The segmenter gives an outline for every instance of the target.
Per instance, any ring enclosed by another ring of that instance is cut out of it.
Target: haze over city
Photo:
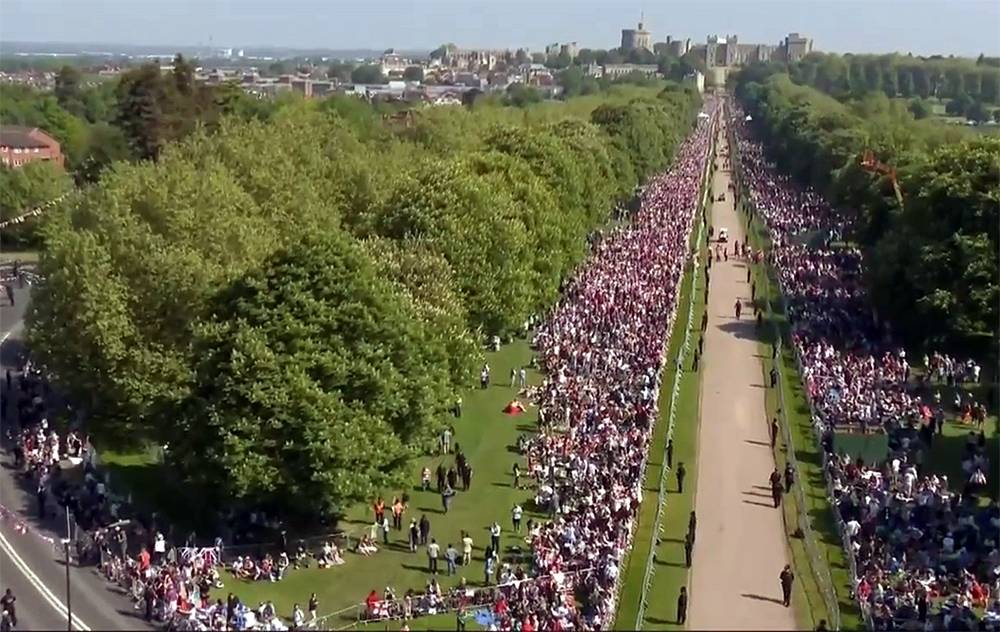
[[[482,47],[541,47],[553,41],[577,41],[581,47],[605,48],[614,44],[621,26],[637,22],[641,14],[657,41],[669,34],[701,41],[707,33],[737,33],[743,41],[775,42],[792,30],[810,34],[820,49],[835,52],[911,52],[918,55],[949,54],[972,56],[1000,52],[1000,3],[987,0],[768,0],[753,3],[741,1],[657,2],[577,0],[513,0],[502,3],[450,0],[415,2],[388,0],[382,2],[295,0],[276,2],[257,0],[178,0],[166,3],[147,0],[5,0],[0,8],[0,40],[11,42],[74,42],[167,45],[274,46],[335,49],[375,48],[430,49],[443,42]]]

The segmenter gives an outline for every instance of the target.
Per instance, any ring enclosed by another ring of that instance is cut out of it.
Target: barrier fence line
[[[705,211],[711,186],[710,177],[714,173],[715,145],[715,124],[714,121],[709,132],[712,144],[708,152],[705,171],[702,178],[702,194],[699,203],[700,211],[695,211],[693,221],[698,221],[698,230],[694,249],[695,257],[692,272],[692,282],[688,297],[688,314],[683,343],[678,353],[668,416],[665,450],[673,434],[678,399],[684,364],[689,349],[700,261],[698,255],[701,250],[705,224]],[[666,492],[669,469],[666,464],[666,454],[664,450],[657,501],[657,507],[640,596],[634,629],[638,630],[642,629],[650,586],[655,570],[655,553],[659,540],[663,511],[666,504]]]
[[[784,363],[775,358],[774,365],[779,374],[778,395],[783,423],[783,437],[787,446],[787,461],[792,465],[798,485],[794,485],[799,506],[798,521],[804,535],[805,547],[811,560],[811,566],[823,593],[833,629],[841,629],[841,616],[835,586],[827,564],[822,559],[817,550],[810,520],[805,511],[805,498],[791,434],[791,426],[784,397]],[[842,519],[835,507],[832,483],[827,468],[827,454],[821,447],[821,458],[826,494],[848,563],[852,595],[857,599],[858,575],[856,558]],[[757,215],[768,233],[766,220],[758,211],[749,196],[742,179],[742,165],[737,158],[738,152],[735,131],[731,128],[729,138],[733,165],[738,167],[736,188],[741,202],[751,213],[748,222],[752,222],[753,215]],[[821,428],[814,421],[820,418],[811,399],[807,394],[805,398],[810,410],[810,426],[818,445],[822,444]],[[871,613],[864,603],[857,601],[868,630],[874,629]],[[765,259],[764,268],[765,296],[770,294],[771,264]],[[795,359],[799,380],[803,374],[803,365],[799,349],[790,341]],[[787,306],[784,289],[778,277],[776,283],[782,311],[787,316]],[[778,342],[782,340],[780,328],[772,322]],[[790,328],[795,326],[789,322]]]

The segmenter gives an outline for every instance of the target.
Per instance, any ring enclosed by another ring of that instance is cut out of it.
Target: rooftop
[[[25,149],[26,148],[42,148],[50,146],[43,138],[39,138],[37,134],[42,133],[38,128],[10,125],[4,125],[0,127],[0,146]]]

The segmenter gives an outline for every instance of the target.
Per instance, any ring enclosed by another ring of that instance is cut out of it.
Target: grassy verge
[[[688,570],[684,563],[683,543],[687,528],[687,517],[694,506],[694,495],[697,484],[697,444],[700,374],[690,371],[690,362],[683,365],[673,433],[673,459],[675,463],[684,462],[688,473],[685,494],[670,493],[661,520],[662,533],[654,533],[659,487],[667,438],[666,426],[672,397],[672,385],[677,369],[676,360],[681,352],[686,329],[697,328],[705,308],[704,298],[703,243],[697,243],[697,229],[692,234],[692,246],[698,246],[698,255],[694,265],[683,277],[679,299],[679,309],[668,347],[658,407],[659,413],[650,448],[643,503],[639,515],[630,556],[623,570],[621,595],[614,629],[630,629],[635,623],[639,608],[650,544],[656,538],[654,574],[648,596],[642,629],[671,629],[684,628],[674,624],[675,609],[673,604],[680,587],[687,585]],[[699,281],[694,288],[695,305],[692,320],[688,320],[687,306],[696,274]],[[691,345],[698,342],[694,331]]]
[[[472,389],[463,395],[464,407],[462,418],[454,420],[455,438],[474,470],[471,489],[458,494],[447,516],[442,512],[439,494],[420,491],[419,472],[426,463],[433,471],[439,462],[452,465],[454,456],[430,456],[415,462],[408,489],[382,491],[387,503],[396,495],[405,492],[410,495],[409,510],[404,516],[404,528],[411,519],[426,514],[431,523],[431,534],[444,549],[449,543],[460,545],[460,531],[467,530],[474,540],[473,562],[467,567],[459,567],[456,576],[446,576],[443,558],[438,580],[445,591],[458,584],[463,576],[471,586],[483,585],[484,552],[489,543],[488,527],[495,519],[503,526],[502,545],[524,545],[522,539],[511,531],[510,510],[516,502],[525,507],[524,521],[542,516],[532,512],[532,491],[512,488],[511,467],[516,460],[525,472],[525,464],[516,452],[517,436],[535,432],[536,408],[516,418],[503,414],[502,409],[516,394],[507,381],[511,368],[527,365],[532,353],[525,341],[517,341],[486,357],[493,371],[494,383],[489,389]],[[224,593],[232,592],[251,605],[271,599],[281,617],[290,617],[295,602],[304,607],[313,591],[318,594],[321,616],[361,603],[371,589],[380,593],[389,585],[401,598],[408,588],[423,591],[430,577],[425,549],[410,554],[406,543],[407,531],[392,531],[388,546],[378,539],[379,551],[369,558],[345,551],[346,565],[326,570],[315,568],[292,571],[281,582],[240,582],[226,573]],[[102,453],[102,461],[112,472],[117,492],[134,495],[136,503],[158,508],[173,521],[184,518],[170,510],[169,497],[184,502],[191,494],[177,494],[177,486],[171,486],[153,452],[132,453]],[[350,508],[337,526],[350,533],[359,534],[373,522],[372,512],[367,502]],[[412,621],[411,629],[452,629],[456,623],[454,613]],[[355,608],[338,615],[330,627],[339,629],[357,620]],[[398,629],[398,622],[371,624],[377,629]],[[541,379],[536,372],[529,372],[529,381],[534,385]],[[468,629],[477,629],[470,619]]]
[[[29,251],[24,251],[8,250],[4,249],[4,251],[0,253],[0,263],[11,263],[17,260],[21,261],[23,263],[36,263],[39,257],[39,253],[33,250]]]
[[[783,307],[778,285],[772,271],[764,266],[754,266],[754,279],[758,290],[757,303],[765,309],[765,323],[759,335],[765,385],[769,383],[769,376],[773,363],[770,350],[776,334],[782,337],[779,386],[786,409],[781,410],[779,394],[775,389],[767,389],[766,402],[768,414],[787,426],[796,458],[799,480],[795,482],[802,490],[806,506],[800,506],[796,494],[786,494],[783,509],[791,556],[797,579],[794,595],[798,624],[802,629],[815,628],[822,618],[831,623],[819,578],[825,578],[828,570],[836,596],[841,618],[841,629],[849,630],[862,628],[860,610],[851,595],[851,578],[846,556],[836,525],[835,515],[827,497],[821,451],[812,428],[810,411],[791,343],[789,325]],[[766,231],[758,220],[748,231],[753,247],[767,249],[770,245]],[[814,536],[815,556],[811,554],[800,528],[799,515],[805,515]],[[776,466],[783,471],[789,455],[783,441],[779,441],[775,454]]]

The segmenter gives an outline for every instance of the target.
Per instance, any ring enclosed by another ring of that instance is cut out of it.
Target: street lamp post
[[[71,519],[69,506],[67,502],[65,509],[66,523],[66,536],[62,541],[64,546],[65,562],[66,596],[67,620],[67,632],[72,632],[72,613],[71,596],[70,573],[70,552],[71,530]]]

